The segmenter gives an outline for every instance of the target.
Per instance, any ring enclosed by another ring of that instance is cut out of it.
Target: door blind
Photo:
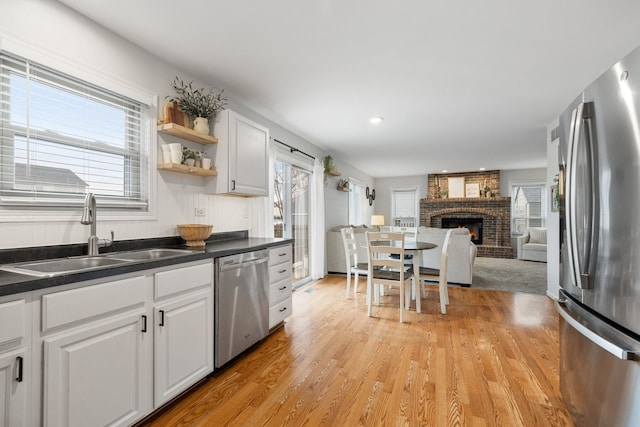
[[[0,140],[2,144],[0,155],[0,201],[3,206],[28,205],[74,205],[82,202],[84,193],[93,192],[102,206],[146,210],[149,196],[149,137],[148,132],[149,106],[19,57],[0,51]]]

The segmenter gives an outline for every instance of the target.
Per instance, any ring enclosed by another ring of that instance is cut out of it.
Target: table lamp
[[[374,226],[384,226],[385,221],[384,219],[384,215],[372,215],[371,218],[371,225]]]

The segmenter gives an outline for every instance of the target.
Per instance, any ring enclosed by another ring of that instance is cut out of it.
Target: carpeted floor
[[[546,290],[547,264],[542,262],[526,261],[516,259],[508,259],[481,257],[476,257],[473,268],[472,288],[487,289],[539,294],[546,294]]]

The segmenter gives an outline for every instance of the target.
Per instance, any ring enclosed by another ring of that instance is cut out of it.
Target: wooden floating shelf
[[[329,175],[335,176],[339,176],[341,175],[339,171],[335,169],[331,169],[327,171],[328,176]]]
[[[158,125],[158,131],[167,134],[185,139],[202,144],[214,144],[218,143],[218,139],[213,136],[204,134],[174,123],[169,123],[165,124]]]
[[[203,176],[217,176],[217,170],[206,169],[193,166],[190,166],[181,164],[171,163],[161,163],[157,165],[159,170],[165,170],[180,173],[192,175]]]

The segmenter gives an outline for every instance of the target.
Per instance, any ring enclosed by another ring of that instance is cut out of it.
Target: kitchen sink
[[[105,255],[105,258],[112,259],[116,259],[130,261],[153,260],[195,253],[196,251],[181,249],[159,249],[154,249],[139,250],[124,252],[119,252]]]
[[[127,260],[109,258],[98,256],[90,257],[77,257],[28,262],[12,264],[1,266],[0,269],[11,272],[43,277],[51,277],[64,274],[74,273],[91,270],[123,264],[127,262]]]
[[[180,249],[164,249],[156,248],[154,249],[149,249],[121,252],[117,252],[104,255],[64,258],[9,264],[0,266],[0,270],[27,275],[42,277],[49,277],[94,270],[102,268],[116,266],[138,261],[143,261],[154,260],[184,255],[197,252],[196,251]]]

